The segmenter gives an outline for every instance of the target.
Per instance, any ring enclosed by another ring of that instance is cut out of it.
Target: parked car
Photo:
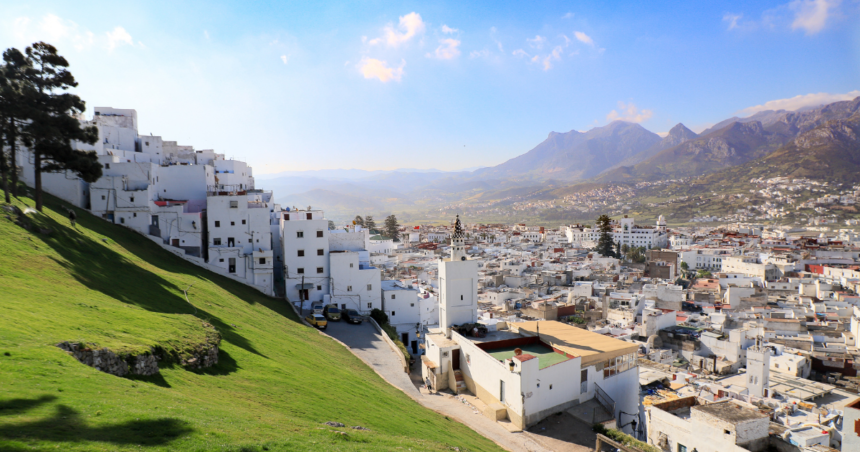
[[[327,329],[327,321],[323,315],[314,313],[310,313],[305,319],[308,323],[320,329]]]
[[[353,309],[346,309],[342,311],[341,316],[346,322],[356,324],[360,324],[363,319],[362,315],[357,311]]]
[[[314,303],[311,307],[311,311],[316,314],[323,314],[323,305],[320,303]]]
[[[325,306],[323,313],[327,320],[334,321],[339,321],[341,318],[341,310],[334,304],[330,304]]]

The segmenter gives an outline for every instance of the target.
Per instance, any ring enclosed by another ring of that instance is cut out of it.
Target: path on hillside
[[[446,416],[450,417],[466,425],[482,435],[508,450],[518,452],[552,452],[549,448],[543,446],[527,433],[512,433],[499,424],[478,413],[449,394],[429,394],[421,385],[419,376],[413,381],[409,374],[404,373],[400,361],[378,332],[367,321],[359,325],[349,324],[342,322],[330,322],[325,333],[342,342],[357,356],[372,368],[389,383],[398,388],[424,406]]]

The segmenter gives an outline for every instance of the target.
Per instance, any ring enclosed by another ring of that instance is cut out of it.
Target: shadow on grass
[[[173,418],[162,418],[150,420],[138,420],[97,427],[88,426],[80,413],[67,405],[58,404],[54,416],[30,422],[0,425],[0,439],[12,440],[23,439],[57,442],[80,442],[84,441],[105,442],[116,444],[138,444],[144,446],[155,446],[164,445],[194,431],[185,421]],[[31,409],[44,403],[45,396],[38,399],[34,399],[27,409]],[[14,399],[14,406],[28,406],[24,399]],[[0,402],[4,404],[10,401]]]
[[[36,399],[12,399],[0,401],[0,416],[4,416],[20,414],[47,403],[55,401],[58,397],[51,395],[44,395]]]
[[[191,371],[198,374],[218,376],[231,374],[240,368],[236,360],[231,357],[225,350],[219,350],[218,359],[218,364],[209,368],[189,369]]]
[[[129,374],[124,377],[129,380],[147,383],[157,386],[165,388],[170,388],[172,387],[164,378],[161,374],[158,374],[147,376]],[[159,367],[165,367],[160,364]]]
[[[256,355],[267,358],[254,347],[228,323],[198,307],[197,311],[186,301],[181,289],[174,284],[136,264],[107,246],[43,214],[30,217],[36,227],[52,230],[49,235],[33,234],[63,258],[54,260],[57,264],[66,268],[75,279],[90,289],[101,292],[112,298],[153,312],[194,315],[216,327],[226,341]],[[187,274],[203,279],[212,274],[200,268],[198,272],[187,271],[196,266],[152,245],[142,252],[145,247],[139,244],[148,242],[135,232],[124,227],[108,223],[93,216],[84,210],[75,208],[79,226],[108,237],[130,250],[141,251],[140,258],[170,272]],[[69,208],[52,196],[45,194],[45,207],[61,213]]]

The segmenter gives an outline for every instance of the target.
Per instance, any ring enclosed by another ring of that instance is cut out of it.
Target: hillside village
[[[860,345],[860,238],[853,230],[836,228],[814,233],[790,226],[765,226],[761,221],[808,209],[808,226],[829,224],[833,207],[852,208],[859,198],[860,188],[796,178],[752,178],[754,195],[769,200],[753,207],[746,194],[723,198],[740,207],[722,217],[690,217],[690,223],[725,223],[671,228],[658,212],[651,224],[638,223],[622,201],[635,189],[622,186],[570,196],[564,201],[584,211],[612,214],[611,236],[624,256],[601,255],[594,251],[601,234],[596,225],[572,224],[554,228],[523,224],[477,224],[455,215],[449,224],[401,226],[398,237],[387,237],[356,224],[337,225],[325,218],[325,206],[291,206],[274,202],[274,193],[257,187],[251,166],[218,153],[139,133],[136,110],[96,107],[92,118],[80,121],[99,130],[95,145],[78,144],[78,149],[96,151],[104,175],[91,185],[69,173],[43,174],[43,190],[108,222],[128,228],[186,260],[290,303],[302,316],[334,310],[355,311],[369,319],[384,313],[390,327],[413,363],[404,365],[424,383],[423,389],[469,396],[477,414],[525,431],[563,410],[587,423],[608,425],[661,450],[762,451],[771,447],[788,451],[860,450],[857,363]],[[21,181],[33,186],[33,161],[26,150],[19,150]],[[648,204],[657,213],[664,203]],[[537,203],[522,208],[553,207]]]

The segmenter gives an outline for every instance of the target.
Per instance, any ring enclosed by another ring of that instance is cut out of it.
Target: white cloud
[[[281,55],[280,58],[285,65],[288,64],[289,58],[289,56],[287,55]]]
[[[405,60],[402,61],[400,66],[396,68],[389,67],[387,62],[371,58],[363,57],[357,66],[359,70],[366,79],[378,78],[381,82],[386,83],[392,80],[399,82],[404,74]]]
[[[637,123],[640,123],[652,117],[653,113],[651,110],[639,110],[632,102],[626,104],[620,100],[618,103],[618,110],[612,110],[606,117],[607,120],[612,121],[619,120]]]
[[[728,22],[728,31],[733,29],[738,28],[738,21],[744,16],[741,14],[734,14],[726,13],[723,17],[723,21]]]
[[[529,54],[522,49],[517,49],[512,52],[512,55],[519,57],[530,57]]]
[[[573,18],[575,14],[571,12],[567,12],[566,14],[562,16],[562,19],[568,19]]]
[[[119,46],[123,44],[134,45],[131,35],[122,27],[116,26],[113,31],[107,33],[108,45],[108,49],[112,50]]]
[[[205,39],[208,40],[210,39],[210,36],[207,30],[203,30],[203,34]],[[276,39],[275,42],[277,41]]]
[[[791,26],[792,30],[803,29],[807,35],[815,34],[821,31],[824,27],[826,23],[831,9],[838,6],[840,0],[795,0],[789,4],[789,8],[796,14]]]
[[[579,31],[575,31],[574,34],[576,39],[583,43],[587,44],[593,47],[594,45],[593,39],[589,36],[583,32]]]
[[[570,44],[571,40],[571,39],[564,34],[561,34],[560,37],[562,37],[565,41],[565,42],[564,46],[566,47]]]
[[[398,30],[396,30],[392,24],[388,24],[383,31],[383,36],[369,41],[369,45],[375,45],[383,43],[391,47],[397,47],[425,31],[425,25],[419,14],[412,12],[399,18]]]
[[[442,32],[446,34],[451,34],[455,33],[460,31],[459,30],[454,28],[448,27],[447,25],[443,24],[441,28]]]
[[[740,113],[750,115],[763,111],[772,110],[787,110],[792,111],[807,107],[813,107],[840,101],[852,100],[860,95],[860,90],[855,90],[850,92],[842,94],[818,93],[812,93],[804,95],[800,95],[790,98],[769,101],[761,105],[754,106],[743,109]]]
[[[563,48],[560,46],[556,46],[549,55],[544,58],[543,62],[543,66],[544,72],[552,68],[552,61],[559,61],[561,58],[561,53]]]
[[[473,59],[475,58],[484,57],[484,58],[489,57],[489,52],[486,48],[482,50],[478,51],[472,51],[469,56],[469,57]]]
[[[14,39],[22,45],[28,45],[33,42],[46,41],[58,47],[62,51],[71,47],[78,51],[82,51],[95,47],[106,49],[111,51],[120,46],[124,45],[135,46],[134,41],[129,33],[121,26],[116,26],[112,30],[99,35],[81,27],[76,23],[53,14],[46,14],[34,27],[31,19],[27,17],[20,17],[15,19],[12,26],[12,32]],[[144,48],[143,44],[138,42],[139,47]]]
[[[541,49],[546,41],[546,38],[536,34],[535,38],[529,39],[528,37],[526,40],[532,48],[539,49]]]
[[[461,41],[455,39],[448,38],[440,40],[441,45],[435,49],[434,53],[429,53],[425,55],[428,57],[434,57],[438,59],[449,60],[458,57],[461,53],[458,47],[461,43]]]

